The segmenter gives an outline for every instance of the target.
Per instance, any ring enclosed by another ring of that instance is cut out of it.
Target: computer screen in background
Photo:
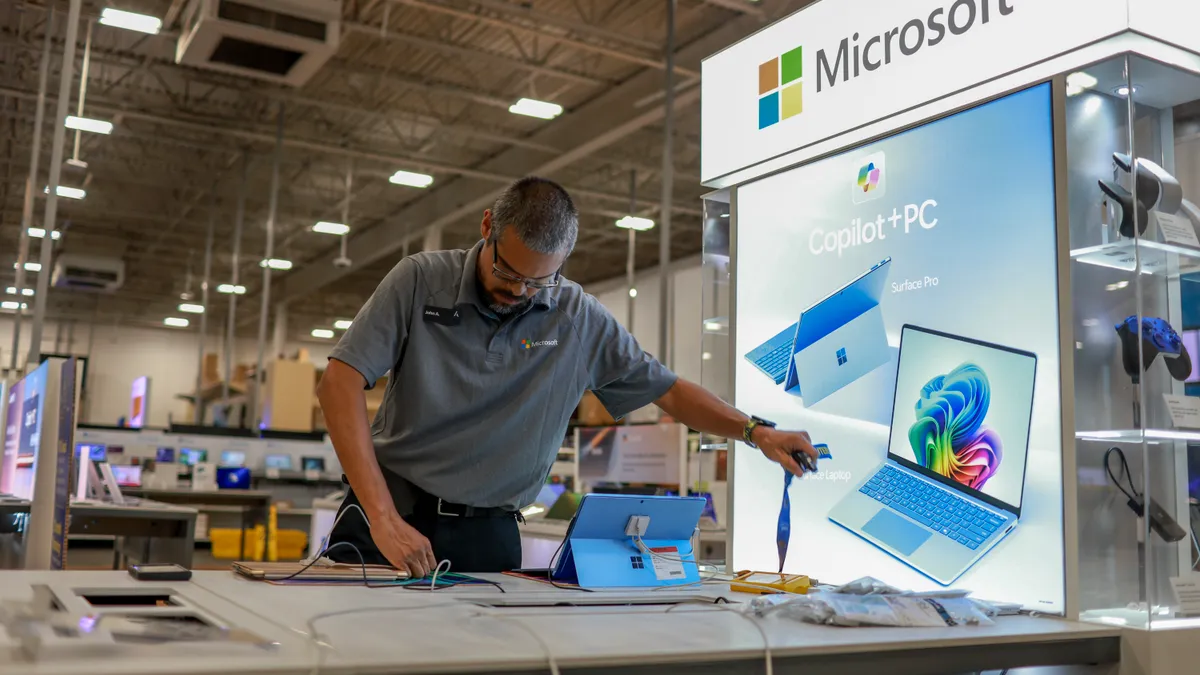
[[[180,452],[181,463],[191,466],[193,466],[199,463],[207,462],[208,452],[204,449],[183,448]]]
[[[219,489],[250,489],[250,473],[249,469],[242,467],[218,467],[216,477],[217,485]]]
[[[22,499],[32,499],[37,453],[41,438],[43,409],[49,364],[44,363],[12,387],[9,393],[3,460],[0,464],[0,493],[7,493]]]
[[[117,483],[120,487],[141,487],[142,481],[142,466],[112,465],[111,467]]]
[[[175,463],[175,448],[164,448],[157,448],[156,453],[156,462],[163,463]]]
[[[76,444],[77,453],[76,457],[86,457],[92,461],[106,461],[107,457],[107,449],[105,445],[87,444]]]
[[[292,469],[292,456],[285,454],[267,454],[264,460],[265,468],[271,469],[288,470]]]
[[[220,466],[227,467],[239,467],[244,466],[246,458],[245,452],[239,451],[224,451],[221,453]]]
[[[305,471],[317,471],[321,472],[325,471],[325,459],[321,457],[302,457],[302,469]]]
[[[150,383],[149,377],[143,376],[133,380],[131,389],[130,412],[128,425],[132,428],[143,428],[148,418],[149,393]]]

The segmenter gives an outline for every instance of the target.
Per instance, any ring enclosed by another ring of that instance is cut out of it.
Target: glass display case
[[[1141,627],[1171,624],[1180,615],[1170,580],[1196,568],[1200,549],[1195,536],[1200,469],[1200,401],[1195,363],[1200,325],[1200,241],[1197,237],[1200,195],[1200,77],[1136,56],[1121,56],[1068,75],[1065,117],[1067,171],[1064,213],[1069,216],[1070,310],[1074,339],[1074,404],[1079,603],[1081,619]]]

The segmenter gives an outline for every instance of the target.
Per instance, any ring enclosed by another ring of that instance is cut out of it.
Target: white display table
[[[86,661],[89,673],[310,673],[317,655],[306,635],[312,620],[327,644],[320,673],[548,672],[548,654],[533,634],[548,646],[560,668],[620,672],[693,672],[699,666],[727,671],[763,672],[764,638],[749,619],[717,606],[649,607],[482,608],[463,600],[502,596],[492,587],[432,592],[354,587],[283,587],[242,580],[227,572],[198,572],[190,583],[139,583],[121,572],[11,572],[0,578],[0,600],[29,599],[32,583],[50,583],[61,592],[112,587],[166,589],[186,598],[187,603],[277,644],[271,649],[209,645],[129,648],[127,652]],[[964,672],[1030,665],[1100,665],[1094,672],[1111,673],[1120,653],[1120,629],[1045,618],[1009,617],[990,627],[943,629],[836,629],[771,618],[757,622],[768,638],[776,671],[835,674]],[[81,672],[80,660],[22,663],[8,653],[9,639],[0,635],[0,670],[7,675],[39,675]],[[509,591],[504,597],[537,592],[563,602],[593,594],[549,589],[541,584],[493,575]],[[698,595],[716,596],[723,587],[696,589]]]

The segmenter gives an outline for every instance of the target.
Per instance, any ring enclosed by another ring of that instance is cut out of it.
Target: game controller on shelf
[[[1164,356],[1164,361],[1171,377],[1178,381],[1184,381],[1190,376],[1192,369],[1191,358],[1180,336],[1166,320],[1159,318],[1143,317],[1139,331],[1137,316],[1131,316],[1115,326],[1122,343],[1122,360],[1124,369],[1136,385],[1139,381],[1141,373],[1148,370],[1160,353]],[[1138,358],[1139,338],[1141,345],[1141,364]]]

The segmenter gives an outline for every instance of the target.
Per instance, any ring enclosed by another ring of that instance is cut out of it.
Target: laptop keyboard
[[[1004,518],[961,497],[890,465],[886,465],[859,490],[864,494],[936,532],[941,534],[973,550],[978,548],[1006,522]]]
[[[755,361],[756,365],[769,374],[777,380],[781,380],[786,375],[788,360],[792,344],[789,342],[781,345]]]

